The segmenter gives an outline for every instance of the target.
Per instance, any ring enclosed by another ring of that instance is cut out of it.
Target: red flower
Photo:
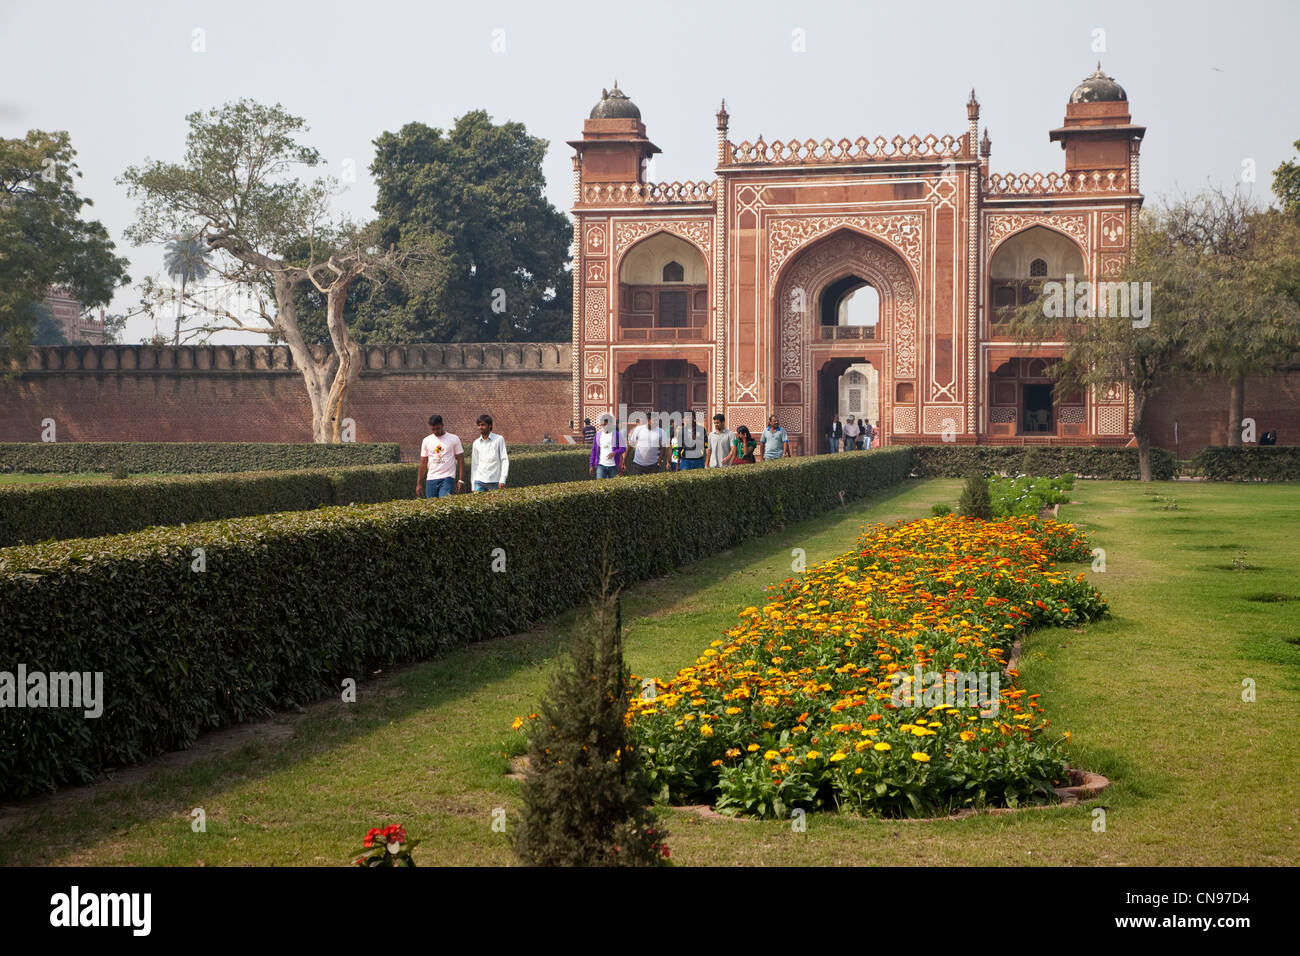
[[[663,845],[661,849],[663,857],[668,858],[670,855],[670,851],[668,845]]]
[[[374,838],[379,835],[383,835],[383,832],[377,828],[371,828],[368,832],[363,842],[363,846],[367,848],[372,847],[374,843]]]

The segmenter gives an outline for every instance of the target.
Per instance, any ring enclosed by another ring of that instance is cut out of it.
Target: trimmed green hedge
[[[90,720],[71,707],[6,710],[0,714],[0,797],[14,797],[76,781],[192,743],[201,731],[267,716],[276,708],[338,695],[344,678],[358,678],[377,667],[422,660],[454,647],[528,628],[590,597],[599,576],[603,543],[621,586],[648,578],[763,535],[778,524],[803,519],[900,482],[910,470],[911,451],[904,448],[627,479],[581,482],[458,496],[435,507],[419,500],[330,508],[143,531],[127,535],[0,550],[0,671],[104,673],[103,716]],[[206,570],[193,570],[201,547]]]
[[[1193,473],[1211,480],[1230,481],[1280,481],[1300,479],[1300,447],[1290,446],[1211,446],[1203,449],[1193,457],[1191,465]]]
[[[135,531],[154,526],[179,524],[355,503],[374,503],[415,497],[416,462],[339,468],[104,480],[37,485],[0,486],[0,547],[74,537],[91,537]],[[548,454],[512,454],[509,483],[517,487],[580,480],[588,475],[588,453]]]
[[[1086,478],[1124,480],[1139,478],[1138,451],[1135,447],[940,445],[912,445],[915,477],[965,478],[971,470],[978,470],[987,475],[1021,473],[1026,454],[1032,451],[1036,462],[1033,466],[1034,473],[1040,475],[1057,475],[1069,473]],[[1170,451],[1152,447],[1151,452],[1153,480],[1170,480],[1175,477],[1177,465],[1175,456]]]
[[[68,473],[73,472],[111,472],[120,465],[135,473],[221,473],[367,465],[400,461],[400,446],[396,443],[348,443],[344,444],[215,442],[35,442],[31,443],[0,443],[0,472]]]

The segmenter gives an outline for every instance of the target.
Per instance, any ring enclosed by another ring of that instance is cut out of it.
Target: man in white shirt
[[[616,477],[621,472],[621,465],[626,449],[622,433],[616,429],[613,415],[605,413],[600,416],[600,426],[593,437],[589,466],[589,472],[594,478],[603,479]]]
[[[856,450],[859,431],[859,427],[852,416],[847,416],[843,429],[844,451]]]
[[[463,486],[464,449],[461,440],[455,435],[445,431],[442,416],[434,414],[429,419],[431,434],[422,442],[417,480],[417,494],[427,498],[444,497],[460,491]]]
[[[714,429],[708,435],[708,455],[706,467],[715,468],[731,464],[734,456],[734,433],[729,429],[725,428],[725,417],[721,412],[714,415]]]
[[[640,424],[629,437],[629,447],[634,450],[633,459],[630,470],[632,475],[659,473],[662,469],[664,454],[668,444],[668,439],[662,428],[658,427],[657,416],[652,415],[648,422]]]
[[[509,463],[504,438],[492,432],[493,421],[490,415],[481,414],[476,421],[481,436],[473,442],[471,449],[471,484],[474,492],[488,491],[506,487]]]

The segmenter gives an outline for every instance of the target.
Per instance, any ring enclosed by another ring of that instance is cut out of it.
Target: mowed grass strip
[[[1040,630],[1027,641],[1021,667],[1025,687],[1042,695],[1055,726],[1074,734],[1073,763],[1112,776],[1116,786],[1095,803],[952,821],[900,823],[813,814],[804,833],[786,823],[714,822],[666,810],[674,862],[705,865],[993,864],[1128,865],[1295,864],[1300,858],[1300,813],[1295,774],[1300,768],[1300,586],[1294,574],[1300,487],[1081,481],[1060,517],[1094,532],[1094,545],[1105,550],[1105,572],[1090,574],[1110,602],[1115,617],[1082,631]],[[512,864],[506,835],[492,829],[493,810],[504,810],[507,829],[519,805],[519,785],[505,777],[511,719],[535,709],[573,614],[534,632],[489,642],[361,684],[357,703],[328,702],[256,729],[213,736],[185,766],[160,765],[127,774],[130,778],[0,812],[0,863],[141,865],[346,864],[367,828],[397,821],[423,841],[416,855],[423,864]],[[638,675],[669,675],[690,662],[749,604],[761,603],[764,588],[789,576],[799,547],[809,565],[850,549],[863,523],[922,517],[936,501],[956,502],[960,481],[915,482],[863,504],[786,529],[627,592],[623,607],[628,663]],[[247,742],[223,756],[204,756],[225,740]],[[207,832],[192,832],[191,810],[204,809]],[[1242,702],[1242,680],[1254,680],[1256,701]],[[1105,806],[1105,831],[1096,832],[1098,805]],[[447,594],[449,609],[474,596]]]

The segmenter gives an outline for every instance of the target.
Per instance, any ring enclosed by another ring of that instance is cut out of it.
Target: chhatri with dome
[[[597,421],[602,413],[695,411],[702,422],[722,411],[729,425],[760,429],[774,411],[800,454],[825,451],[825,432],[834,417],[870,420],[890,443],[1126,444],[1131,438],[1131,399],[1122,387],[1056,395],[1049,372],[1065,348],[1059,341],[1026,348],[1005,332],[1008,313],[1039,294],[1045,281],[1101,281],[1121,270],[1142,196],[1139,190],[1139,148],[1146,128],[1132,124],[1127,93],[1098,67],[1068,95],[1063,123],[1047,135],[1063,148],[1063,169],[1046,173],[993,172],[990,140],[973,90],[965,104],[967,125],[954,135],[838,132],[823,140],[770,140],[751,132],[734,139],[725,100],[715,115],[716,161],[712,176],[689,182],[652,182],[646,177],[651,158],[661,150],[650,140],[639,108],[617,82],[602,92],[572,145],[575,235],[573,419]]]

